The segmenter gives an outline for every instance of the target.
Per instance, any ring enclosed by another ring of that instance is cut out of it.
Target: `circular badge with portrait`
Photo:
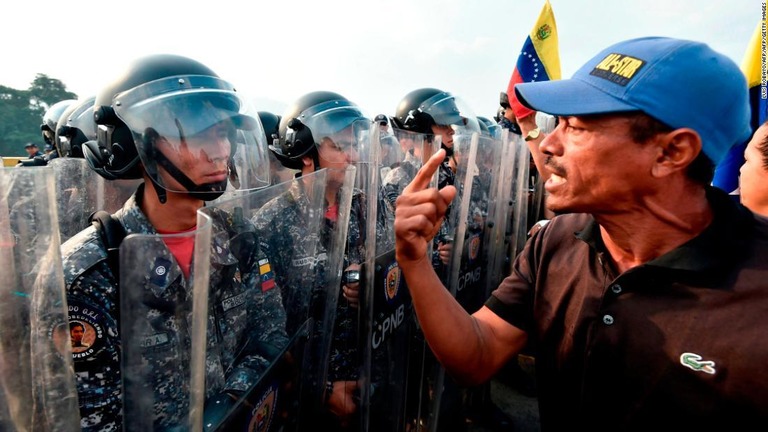
[[[64,329],[60,329],[57,333],[60,337],[64,337],[69,342],[73,358],[75,361],[87,359],[97,353],[104,347],[108,324],[111,320],[102,310],[87,303],[75,301],[69,301],[68,308],[68,322]],[[54,343],[62,343],[56,341],[54,338]]]

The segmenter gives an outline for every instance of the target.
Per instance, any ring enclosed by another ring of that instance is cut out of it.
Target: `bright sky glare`
[[[257,108],[281,114],[292,101],[308,92],[318,90],[335,91],[358,103],[369,116],[382,112],[392,116],[400,99],[411,90],[433,86],[465,98],[477,115],[492,117],[497,110],[499,92],[505,90],[520,48],[539,15],[544,0],[328,0],[322,1],[164,0],[120,2],[81,0],[68,2],[43,0],[17,2],[5,11],[0,28],[3,64],[0,70],[0,85],[26,90],[38,72],[60,80],[81,98],[95,94],[118,73],[121,65],[134,58],[153,53],[176,53],[200,60],[257,102]],[[556,18],[563,78],[567,78],[584,62],[608,45],[626,39],[643,36],[668,36],[704,41],[741,64],[747,45],[760,18],[764,0],[626,0],[550,0]]]

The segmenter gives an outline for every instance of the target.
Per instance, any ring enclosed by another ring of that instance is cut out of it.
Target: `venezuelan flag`
[[[763,84],[763,67],[766,63],[764,58],[765,54],[762,45],[764,38],[763,34],[765,30],[766,22],[762,19],[758,24],[750,41],[742,62],[741,68],[746,78],[749,89],[751,110],[751,125],[753,132],[768,118],[768,89]],[[715,170],[713,185],[733,194],[738,194],[739,178],[739,170],[744,161],[744,153],[748,142],[736,144],[718,165]]]
[[[517,83],[538,81],[557,80],[561,78],[558,37],[555,19],[549,0],[544,4],[537,21],[524,43],[518,58],[507,88],[507,94],[514,113],[517,118],[522,118],[533,113],[530,109],[523,106],[518,100],[514,91],[514,87]]]
[[[275,287],[274,272],[271,271],[271,266],[268,259],[261,259],[259,262],[259,271],[261,279],[261,286],[263,293]]]

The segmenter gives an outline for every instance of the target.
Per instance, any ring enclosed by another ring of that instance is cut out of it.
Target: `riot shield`
[[[118,180],[108,181],[91,169],[85,159],[65,157],[60,157],[50,161],[48,166],[52,168],[55,174],[55,192],[56,204],[60,218],[59,224],[62,243],[89,225],[88,219],[91,214],[98,210],[105,210],[111,214],[118,210],[136,189],[143,180]]]
[[[453,157],[455,161],[455,175],[454,182],[457,192],[436,238],[438,251],[447,248],[450,252],[447,263],[444,253],[433,259],[433,264],[444,285],[467,311],[473,312],[482,304],[484,291],[481,287],[485,263],[483,245],[486,235],[491,188],[498,172],[500,146],[492,139],[483,139],[483,152],[478,155],[480,133],[465,133],[453,136]],[[462,404],[464,389],[445,377],[445,371],[428,348],[424,354],[420,402],[420,414],[421,426],[428,430],[438,430],[439,424],[456,424],[464,421],[464,408]]]
[[[397,144],[388,144],[392,146],[386,161],[393,161],[388,165],[383,167],[384,159],[377,159],[380,171],[386,173],[381,180],[378,189],[377,223],[378,225],[376,249],[381,251],[394,250],[394,225],[395,203],[397,198],[414,177],[425,161],[436,151],[440,148],[440,136],[420,134],[402,130],[396,129],[390,134],[382,134],[380,130],[373,131],[372,137],[377,137],[376,147],[382,147],[381,140],[392,140],[392,136]],[[436,188],[437,179],[433,184]]]
[[[382,173],[382,168],[389,168],[380,183],[376,184],[381,176],[372,176],[371,190],[376,192],[378,199],[368,201],[367,219],[375,222],[366,224],[368,231],[367,240],[366,259],[362,271],[360,318],[361,373],[360,397],[360,431],[401,431],[410,429],[419,423],[418,398],[423,355],[428,348],[420,335],[410,296],[395,258],[394,243],[394,215],[396,200],[422,165],[441,146],[439,137],[396,130],[390,135],[377,128],[371,130],[372,171]],[[387,157],[400,157],[391,162],[382,157],[382,145],[392,145]],[[382,144],[382,140],[396,138],[395,144]],[[437,184],[437,174],[431,183],[434,188]]]
[[[120,304],[121,360],[123,391],[123,430],[162,431],[202,430],[204,402],[207,389],[213,391],[206,382],[207,368],[222,368],[222,345],[213,343],[210,351],[206,349],[210,340],[219,341],[222,337],[216,333],[221,330],[212,313],[209,327],[209,283],[210,267],[216,263],[211,260],[211,249],[223,246],[212,240],[212,221],[199,217],[197,230],[178,234],[158,235],[130,234],[122,242],[120,248],[120,281],[119,286]],[[86,330],[82,342],[73,352],[86,352],[97,345],[100,329],[87,313],[83,312],[77,317]],[[186,275],[169,248],[185,247],[194,247],[194,255]]]
[[[0,403],[0,430],[17,431],[80,431],[79,413],[67,323],[67,314],[54,195],[54,179],[53,170],[1,168],[0,173],[0,264],[3,270],[0,274]]]
[[[491,272],[491,265],[498,262],[497,255],[504,255],[504,250],[498,248],[497,239],[504,236],[504,224],[500,222],[508,217],[502,206],[506,196],[502,191],[509,187],[507,182],[501,187],[504,176],[504,166],[510,164],[509,155],[499,139],[475,133],[454,136],[454,154],[457,161],[455,183],[457,193],[444,224],[443,235],[453,240],[450,259],[442,275],[443,283],[468,313],[473,313],[482,307],[489,293],[487,289],[489,278],[498,276]],[[490,388],[485,385],[467,388],[459,386],[445,374],[444,369],[435,361],[434,368],[425,385],[433,397],[428,416],[430,420],[427,430],[445,430],[483,412],[490,402]]]
[[[516,171],[514,167],[518,151],[516,146],[503,138],[499,144],[501,148],[499,156],[501,160],[498,170],[497,181],[489,209],[489,219],[495,224],[487,240],[487,249],[490,251],[486,268],[486,285],[484,297],[487,299],[507,275],[509,260],[510,242],[512,238],[512,212],[514,203],[512,194],[515,184],[513,176]],[[505,130],[504,137],[508,137],[509,130]]]
[[[240,397],[222,413],[220,422],[204,424],[206,431],[245,431],[250,432],[294,430],[304,430],[302,425],[308,422],[290,417],[297,413],[301,404],[298,392],[302,374],[297,362],[304,358],[313,320],[304,321],[291,337],[285,347],[274,358],[256,382]]]
[[[446,286],[468,312],[473,313],[483,305],[486,299],[485,282],[488,276],[489,265],[498,251],[494,247],[494,240],[502,235],[500,219],[506,217],[499,214],[498,209],[504,197],[500,187],[502,180],[503,166],[509,163],[505,156],[505,152],[500,140],[476,134],[460,136],[454,139],[455,153],[458,161],[456,175],[457,194],[448,217],[449,233],[454,239],[454,245],[444,281]]]
[[[511,271],[511,266],[516,256],[522,249],[527,239],[529,207],[533,194],[532,184],[536,181],[530,177],[531,155],[527,145],[524,141],[522,137],[509,131],[506,131],[505,141],[514,147],[516,153],[512,177],[514,181],[512,185],[512,204],[511,221],[509,259],[507,271]]]
[[[378,130],[376,134],[378,137],[378,160],[376,164],[379,168],[379,185],[381,185],[389,172],[398,166],[404,160],[405,156],[404,152],[407,150],[402,147],[397,137],[400,133],[395,131],[388,122],[386,126],[378,125]]]
[[[329,335],[334,316],[344,244],[354,173],[353,167],[348,170],[321,170],[263,189],[242,194],[231,194],[229,198],[206,208],[204,213],[215,209],[234,215],[241,220],[236,225],[250,226],[246,248],[244,244],[239,249],[258,248],[265,256],[258,265],[263,279],[279,297],[288,342],[273,358],[265,372],[238,399],[218,429],[224,430],[235,425],[246,430],[301,430],[310,426],[320,410],[330,340]],[[344,225],[338,229],[326,225],[326,196],[335,195],[339,218]]]

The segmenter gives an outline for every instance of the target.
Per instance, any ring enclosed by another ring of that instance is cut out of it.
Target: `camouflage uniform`
[[[491,188],[494,187],[492,180],[492,172],[488,170],[481,170],[477,175],[473,177],[473,183],[468,216],[468,230],[477,231],[481,231],[485,228],[484,223],[488,216]]]
[[[446,157],[441,164],[439,168],[438,177],[438,189],[444,188],[445,186],[454,185],[455,181],[455,175],[454,171],[450,168],[449,161],[450,157]]]
[[[377,220],[377,240],[382,247],[390,249],[394,248],[394,221],[397,196],[401,194],[406,186],[411,182],[422,165],[420,161],[409,152],[401,164],[389,172],[383,181],[379,193],[379,210]],[[451,168],[447,158],[439,165],[438,178],[438,190],[455,183],[455,174]],[[433,267],[438,268],[442,266],[437,249],[437,243],[448,236],[450,223],[446,220],[441,226],[434,239],[432,257]],[[450,206],[445,214],[447,218],[450,213]]]
[[[267,203],[251,218],[258,231],[262,249],[267,253],[276,272],[277,283],[281,288],[288,319],[289,334],[308,318],[308,313],[317,318],[322,316],[322,312],[311,309],[312,303],[323,296],[327,290],[324,283],[326,279],[327,248],[336,223],[326,216],[320,233],[310,232],[309,212],[317,210],[309,208],[310,202],[303,190],[303,183],[296,180],[289,190]],[[332,338],[329,377],[331,381],[357,378],[357,310],[349,307],[340,290]],[[364,236],[365,230],[363,218],[365,206],[363,194],[355,189],[352,197],[351,210],[343,269],[353,263],[362,263],[364,258]],[[314,280],[315,286],[306,287],[306,280]],[[308,294],[305,289],[312,289]]]
[[[377,249],[382,251],[394,248],[394,222],[396,202],[397,197],[401,194],[406,186],[412,181],[421,165],[421,161],[414,156],[411,152],[408,152],[402,162],[388,173],[382,182],[379,192],[378,201],[377,228]]]
[[[221,211],[215,213],[212,240],[206,359],[206,398],[224,392],[239,394],[254,384],[271,361],[270,357],[286,345],[285,320],[279,289],[269,289],[259,272],[259,264],[267,258],[257,249],[253,249],[246,266],[231,253],[229,241],[235,233],[230,215]],[[96,331],[97,338],[86,351],[73,353],[83,430],[93,431],[121,430],[122,406],[120,364],[119,300],[118,283],[108,264],[105,247],[95,227],[88,227],[61,246],[70,320],[88,324]],[[179,394],[183,385],[178,371],[163,366],[179,363],[176,352],[188,351],[188,335],[179,330],[187,327],[163,306],[190,297],[189,284],[164,243],[160,250],[147,250],[144,256],[155,257],[152,270],[165,270],[163,277],[150,276],[151,292],[144,293],[151,303],[147,319],[157,334],[145,340],[144,355],[154,371],[168,371],[166,376],[155,378],[155,426],[161,428],[179,421],[172,414],[184,413],[187,400]],[[116,214],[128,233],[157,234],[137,204],[143,190],[143,184]]]
[[[359,359],[358,354],[358,309],[350,307],[340,289],[332,337],[328,381],[353,380],[358,378]],[[347,268],[350,264],[363,262],[365,257],[365,241],[366,223],[365,212],[366,208],[365,195],[359,191],[354,191],[352,197],[347,238],[347,248],[344,255],[343,268]],[[327,220],[327,230],[334,230],[335,223]]]
[[[451,213],[452,207],[450,204],[446,211],[446,217],[434,239],[432,260],[434,268],[440,268],[445,267],[439,257],[437,250],[438,243],[450,237],[455,226],[455,222],[451,220]],[[450,157],[446,157],[440,165],[438,172],[438,189],[442,189],[447,186],[455,185],[456,174],[451,168],[449,164]]]

